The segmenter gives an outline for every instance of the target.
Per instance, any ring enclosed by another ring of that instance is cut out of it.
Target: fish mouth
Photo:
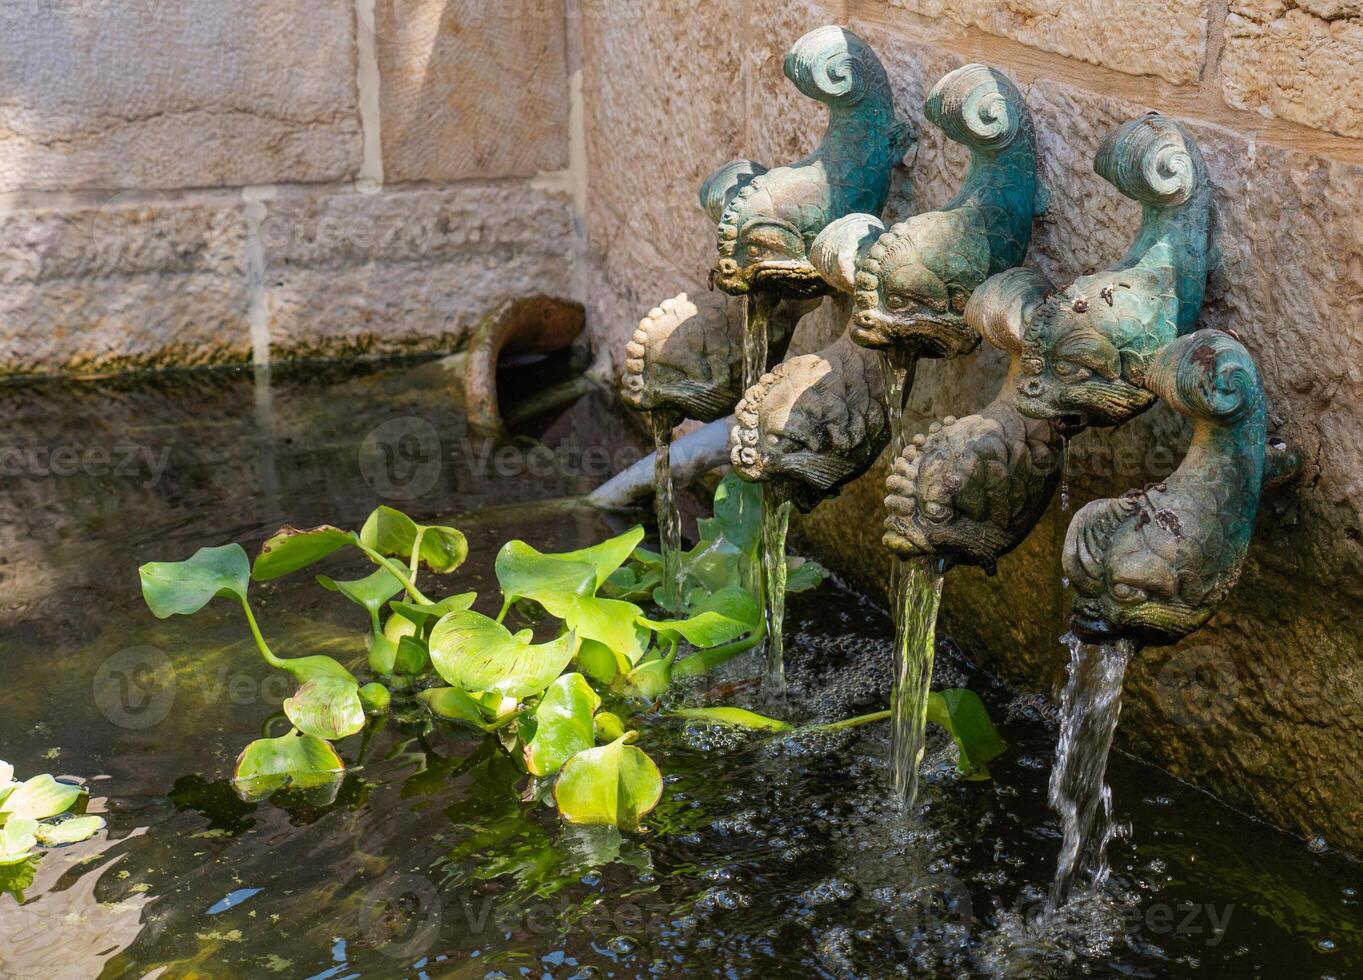
[[[1109,642],[1121,635],[1119,629],[1104,618],[1099,611],[1090,607],[1084,606],[1073,609],[1069,622],[1070,630],[1081,640],[1088,643],[1098,643]]]
[[[731,295],[744,295],[757,289],[777,293],[788,299],[806,299],[827,295],[833,290],[807,259],[789,260],[768,260],[737,268],[733,268],[733,260],[723,260],[710,271],[710,286]]]
[[[919,311],[903,317],[889,317],[870,311],[864,311],[853,318],[850,334],[856,344],[870,348],[900,347],[917,355],[930,358],[951,358],[971,353],[981,342],[980,334],[968,325],[963,318]]]

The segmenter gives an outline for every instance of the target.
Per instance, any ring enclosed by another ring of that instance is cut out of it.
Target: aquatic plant
[[[33,880],[39,855],[36,850],[87,841],[105,827],[105,821],[99,816],[70,813],[87,793],[82,787],[59,781],[49,774],[35,775],[21,782],[14,780],[14,766],[0,759],[0,892],[11,892],[20,896]]]
[[[300,686],[282,705],[291,731],[251,742],[237,758],[232,783],[239,796],[254,803],[286,788],[325,803],[336,797],[346,766],[332,744],[392,715],[403,723],[447,723],[481,732],[535,781],[526,798],[551,799],[568,822],[636,828],[661,797],[663,776],[640,742],[645,714],[678,678],[701,675],[762,642],[765,624],[753,594],[736,585],[761,536],[754,507],[742,507],[742,495],[757,489],[731,475],[715,494],[714,516],[699,521],[700,541],[680,560],[681,610],[655,619],[661,596],[662,558],[640,546],[645,532],[639,526],[590,547],[563,553],[543,553],[519,539],[505,543],[494,561],[502,601],[495,617],[476,611],[474,591],[436,596],[422,573],[455,573],[469,554],[465,535],[451,526],[423,525],[389,506],[376,508],[357,532],[336,527],[283,528],[267,539],[253,563],[239,543],[201,549],[185,561],[148,563],[140,568],[143,596],[155,616],[193,615],[218,597],[238,603],[263,660],[293,676]],[[365,678],[329,655],[276,656],[254,614],[250,585],[281,579],[347,548],[361,553],[375,569],[365,577],[341,581],[321,574],[316,582],[365,609],[368,620]],[[783,731],[791,724],[731,708],[689,710],[683,718]],[[814,588],[826,575],[816,563],[789,558],[788,589]],[[989,755],[971,736],[953,732],[962,746],[963,772],[978,772]],[[513,609],[527,626],[514,632],[505,624]],[[878,720],[877,715],[833,724],[841,727]],[[938,716],[950,728],[950,711]]]

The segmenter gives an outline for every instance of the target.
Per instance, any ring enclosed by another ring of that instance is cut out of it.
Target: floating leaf
[[[674,716],[691,720],[764,731],[785,732],[793,730],[794,726],[788,722],[761,715],[748,710],[734,707],[714,707],[710,708],[692,708],[682,709],[672,712]]]
[[[11,820],[17,817],[43,820],[65,812],[75,804],[83,792],[81,787],[56,781],[51,775],[46,774],[32,777],[14,788],[0,805],[0,814],[5,814]]]
[[[360,579],[340,581],[319,574],[316,579],[318,583],[329,590],[338,592],[368,610],[373,618],[377,616],[384,604],[402,591],[403,586],[396,576],[386,569],[380,568],[370,575]]]
[[[582,638],[597,641],[627,658],[630,663],[636,663],[643,655],[645,647],[637,628],[643,612],[637,605],[626,601],[589,596],[575,595],[566,597],[548,597],[542,603],[551,614],[564,620],[568,627]]]
[[[661,798],[663,783],[658,767],[643,751],[628,743],[638,737],[636,732],[628,732],[609,744],[579,752],[564,764],[555,786],[554,793],[561,815],[572,823],[616,825],[626,829],[638,828],[641,818],[655,807]]]
[[[535,645],[530,642],[530,631],[526,630],[513,636],[504,626],[481,614],[470,610],[448,614],[437,623],[431,634],[430,655],[437,671],[446,682],[467,691],[487,691],[518,698],[538,695],[562,672],[574,655],[576,637],[570,633],[547,643]]]
[[[523,541],[513,540],[504,545],[498,553],[495,563],[495,571],[505,599],[510,602],[526,597],[542,604],[547,600],[561,600],[576,596],[594,594],[596,586],[596,568],[591,563],[568,561],[556,556],[542,554]]]
[[[358,685],[352,680],[348,681],[324,676],[308,681],[291,697],[283,701],[283,709],[290,722],[303,733],[330,741],[343,738],[361,730],[365,723],[364,707],[360,698]]]
[[[216,596],[225,596],[244,600],[249,587],[250,567],[245,551],[237,543],[224,546],[200,549],[189,559],[179,562],[155,562],[142,565],[139,572],[144,599],[155,616],[163,620],[174,615],[190,615],[197,612]]]
[[[93,837],[106,827],[104,819],[98,816],[89,815],[74,817],[63,821],[39,825],[36,831],[36,837],[39,844],[49,847],[80,843]]]
[[[477,592],[468,592],[446,597],[431,605],[424,605],[403,601],[395,601],[390,604],[393,611],[419,628],[423,627],[428,619],[433,618],[437,619],[449,613],[469,609],[477,598]]]
[[[302,530],[286,525],[265,541],[251,571],[252,580],[264,582],[280,578],[316,562],[353,543],[353,533],[328,525]]]
[[[828,570],[817,562],[812,560],[792,556],[787,558],[787,568],[786,589],[787,593],[797,593],[811,590],[818,587],[828,576]]]
[[[642,546],[637,546],[631,554],[630,559],[646,569],[662,571],[663,559],[661,554]]]
[[[248,745],[238,758],[233,775],[233,787],[241,798],[249,802],[258,802],[286,787],[308,790],[328,790],[333,797],[345,770],[344,764],[328,742],[311,735],[291,733],[277,738],[259,739]]]
[[[956,743],[958,750],[958,769],[969,779],[989,779],[988,762],[1006,750],[1006,744],[995,729],[981,700],[974,692],[962,687],[929,693],[927,709],[927,720],[946,729]]]
[[[672,642],[678,638],[684,639],[697,648],[708,648],[729,642],[756,629],[760,613],[756,600],[745,589],[729,588],[718,592],[699,603],[696,613],[687,619],[656,620],[640,617],[640,623],[658,632],[663,642]]]
[[[478,701],[458,687],[443,687],[423,690],[418,696],[427,706],[435,716],[444,720],[460,723],[485,731],[490,728]]]
[[[655,651],[654,655],[644,660],[630,671],[624,680],[624,693],[630,696],[639,697],[652,701],[661,696],[670,687],[672,680],[672,670],[675,655],[661,656]]]
[[[584,640],[578,650],[576,657],[579,667],[587,676],[601,684],[610,684],[617,676],[629,672],[632,666],[629,660],[606,645],[595,640]]]
[[[7,865],[0,859],[0,895],[11,894],[21,906],[26,900],[25,892],[33,885],[40,860],[36,854]]]
[[[416,676],[424,672],[429,665],[430,661],[426,642],[413,636],[403,636],[398,643],[393,671],[399,675],[409,677]]]
[[[555,774],[572,755],[595,746],[594,713],[601,703],[600,698],[581,674],[569,673],[560,676],[548,687],[535,711],[537,725],[534,736],[525,747],[525,758],[530,774],[543,777]]]
[[[636,526],[626,532],[590,547],[573,551],[543,556],[569,562],[584,562],[593,566],[596,574],[596,587],[600,588],[614,571],[621,567],[636,549],[644,534],[643,526]]]
[[[362,544],[380,553],[409,560],[419,535],[421,539],[419,560],[436,573],[447,573],[453,571],[463,563],[468,553],[467,541],[463,533],[452,527],[419,525],[403,513],[387,506],[380,506],[367,519],[359,535]]]
[[[366,715],[375,716],[385,714],[390,708],[392,699],[391,692],[382,683],[372,682],[361,686],[358,690],[358,695]]]
[[[662,576],[661,571],[645,568],[638,572],[634,567],[626,566],[614,571],[600,588],[600,592],[610,598],[623,599],[629,601],[648,601],[652,599],[654,590],[659,586]]]
[[[16,865],[29,858],[37,842],[35,834],[38,828],[38,822],[30,817],[10,816],[0,828],[0,866]]]
[[[276,658],[272,665],[291,674],[302,684],[320,678],[331,678],[342,681],[358,684],[351,672],[333,658],[324,654],[293,658]]]

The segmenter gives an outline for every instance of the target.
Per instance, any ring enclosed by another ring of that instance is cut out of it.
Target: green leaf
[[[36,845],[37,821],[31,818],[11,816],[0,829],[0,867],[19,864],[31,856],[32,850]]]
[[[636,626],[643,612],[637,605],[620,600],[577,595],[548,598],[542,603],[551,614],[564,620],[568,627],[584,639],[595,640],[626,657],[630,663],[635,663],[643,656],[644,650]]]
[[[105,820],[96,815],[74,817],[58,822],[38,825],[36,837],[39,844],[49,847],[80,843],[93,837],[105,827]]]
[[[380,506],[367,519],[360,533],[360,542],[381,554],[395,556],[408,561],[416,544],[417,536],[421,534],[420,561],[437,573],[451,573],[464,562],[468,553],[467,540],[461,532],[452,527],[419,525],[403,513],[387,506]]]
[[[731,470],[721,481],[716,490],[713,501],[713,524],[709,526],[718,531],[729,542],[741,551],[752,552],[757,548],[761,537],[761,524],[763,489],[761,484],[746,481],[736,472]]]
[[[0,811],[11,820],[15,818],[27,818],[35,820],[43,820],[65,812],[75,804],[83,792],[81,787],[56,781],[51,775],[45,774],[33,777],[15,787],[0,806]]]
[[[398,648],[398,644],[383,635],[371,635],[366,638],[368,649],[368,662],[371,670],[380,676],[387,677],[393,674],[396,663]]]
[[[592,595],[596,587],[596,571],[594,566],[587,562],[566,561],[556,556],[542,554],[523,541],[513,540],[504,545],[500,550],[495,561],[495,571],[505,599],[510,602],[526,597],[542,604],[547,600],[561,600],[578,595]]]
[[[761,715],[744,709],[733,707],[714,707],[712,708],[694,708],[680,709],[671,713],[675,716],[685,719],[763,731],[786,732],[795,729],[791,723]]]
[[[576,637],[570,633],[544,644],[532,645],[528,629],[514,636],[500,623],[471,610],[448,614],[435,625],[430,638],[430,655],[438,673],[449,684],[467,691],[495,691],[507,696],[521,698],[540,694],[566,667],[575,652]]]
[[[216,596],[245,599],[249,587],[250,567],[245,551],[237,543],[224,546],[200,549],[190,558],[181,562],[157,562],[141,565],[139,572],[144,599],[155,616],[163,620],[174,615],[190,615],[197,612]]]
[[[637,546],[631,554],[630,559],[646,569],[655,569],[661,571],[663,563],[662,555],[643,546]]]
[[[394,666],[394,672],[401,676],[414,677],[424,672],[429,665],[430,661],[426,642],[414,636],[405,636],[400,639],[397,648]]]
[[[608,685],[620,674],[628,673],[632,666],[629,660],[606,645],[595,640],[584,640],[578,650],[576,657],[578,665],[587,676],[601,684]]]
[[[751,594],[740,588],[728,588],[715,593],[700,603],[695,614],[686,619],[656,620],[640,617],[640,623],[658,632],[663,642],[671,642],[680,637],[698,648],[707,648],[727,643],[757,628],[760,611],[756,601]]]
[[[302,530],[286,525],[265,541],[251,571],[252,580],[264,582],[279,578],[312,564],[353,543],[353,533],[328,525]]]
[[[637,737],[637,732],[628,732],[609,744],[579,752],[565,763],[556,782],[554,793],[561,815],[571,823],[616,825],[626,829],[637,829],[641,819],[655,807],[661,798],[663,783],[658,767],[643,751],[628,743]]]
[[[624,693],[629,696],[640,697],[652,701],[664,694],[672,682],[672,669],[675,658],[672,654],[665,657],[654,655],[640,663],[629,672],[624,681]]]
[[[640,574],[632,567],[627,566],[616,570],[599,589],[607,597],[632,601],[651,601],[654,591],[661,582],[662,574],[660,570],[646,569]]]
[[[366,722],[357,682],[322,676],[306,682],[292,697],[283,701],[283,709],[290,722],[303,733],[330,741],[343,738],[361,730]]]
[[[277,738],[259,739],[248,745],[238,758],[233,775],[233,789],[247,802],[258,802],[286,787],[304,790],[330,790],[333,797],[345,770],[345,765],[328,742],[312,735],[290,733]]]
[[[276,666],[291,674],[302,684],[320,678],[331,678],[358,684],[352,673],[330,656],[322,655],[313,655],[296,658],[280,658]]]
[[[403,601],[395,601],[390,604],[391,609],[396,613],[419,628],[424,627],[426,620],[432,618],[438,619],[449,613],[469,609],[477,598],[477,592],[468,592],[446,597],[431,605],[424,605]]]
[[[636,526],[626,532],[590,547],[573,551],[544,556],[568,562],[584,562],[593,566],[595,570],[596,584],[598,588],[607,581],[610,575],[628,560],[644,536],[644,529],[640,526]]]
[[[490,727],[478,701],[462,690],[456,687],[424,689],[418,696],[436,717],[449,721],[465,724],[486,732]]]
[[[26,900],[25,892],[33,885],[39,863],[39,857],[35,854],[30,854],[27,859],[20,859],[12,863],[6,863],[0,857],[0,895],[9,894],[15,897],[16,901],[22,905]]]
[[[340,581],[321,575],[317,576],[316,581],[325,588],[338,592],[368,610],[373,616],[377,616],[384,604],[403,589],[401,582],[387,569],[380,568],[370,575],[360,579]]]
[[[546,691],[535,711],[537,725],[534,736],[525,747],[526,764],[531,774],[542,777],[555,774],[572,755],[595,746],[594,713],[601,703],[600,698],[581,674],[569,673],[556,678]]]
[[[929,693],[927,719],[947,730],[958,747],[958,769],[969,779],[989,779],[988,762],[1003,752],[1007,746],[995,729],[982,702],[975,692],[962,688]]]
[[[362,686],[358,690],[358,695],[366,714],[372,716],[383,715],[390,709],[392,699],[391,692],[382,683],[372,682]]]
[[[787,558],[787,578],[786,589],[787,593],[795,593],[807,591],[817,588],[827,578],[829,573],[825,567],[812,560],[792,556]]]

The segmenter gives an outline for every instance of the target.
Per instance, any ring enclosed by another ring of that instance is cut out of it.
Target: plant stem
[[[888,709],[831,723],[803,726],[803,730],[822,731],[834,731],[846,729],[890,719],[892,715],[891,710]]]
[[[264,638],[248,601],[245,596],[241,596],[240,601],[250,629],[256,644],[264,659],[272,666],[282,669],[287,669],[283,661],[274,655]]]
[[[394,563],[389,563],[385,557],[373,549],[364,544],[355,536],[352,542],[377,565],[381,568],[386,569],[398,579],[410,597],[420,605],[435,605],[432,601],[419,591],[413,581],[398,567],[394,567]]]
[[[420,551],[426,528],[420,526],[414,538],[414,543],[410,558],[409,569],[409,575],[412,585],[415,585],[418,577],[420,558]]]
[[[728,660],[756,647],[762,641],[766,630],[760,630],[748,637],[729,644],[700,651],[676,663],[673,668],[674,676],[695,676],[706,673]]]
[[[509,611],[513,603],[512,598],[504,598],[503,604],[495,622],[502,624]]]

